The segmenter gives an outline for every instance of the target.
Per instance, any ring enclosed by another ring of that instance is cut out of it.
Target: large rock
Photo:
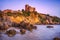
[[[10,37],[14,36],[16,33],[16,31],[14,30],[10,30],[6,31],[6,34]]]

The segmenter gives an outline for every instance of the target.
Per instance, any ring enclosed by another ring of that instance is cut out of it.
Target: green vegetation
[[[12,16],[12,13],[10,12],[5,13],[8,15],[6,16]]]
[[[30,16],[30,12],[29,11],[27,12],[22,9],[23,15],[26,16]]]
[[[55,22],[60,22],[60,19],[58,17],[54,17],[52,21]]]

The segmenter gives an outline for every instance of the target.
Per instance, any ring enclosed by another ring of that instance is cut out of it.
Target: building
[[[35,8],[28,5],[25,5],[25,11],[28,12],[28,11],[33,12],[35,11]]]
[[[25,7],[25,11],[28,11],[29,9],[29,5],[26,4]]]

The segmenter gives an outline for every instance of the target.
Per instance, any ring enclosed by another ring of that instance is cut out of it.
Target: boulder
[[[16,33],[16,31],[14,30],[10,30],[6,31],[6,34],[10,37],[14,36]]]
[[[25,34],[26,30],[24,29],[22,29],[20,30],[21,34]]]

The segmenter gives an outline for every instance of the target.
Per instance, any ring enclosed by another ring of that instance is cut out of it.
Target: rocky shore
[[[37,27],[31,24],[27,23],[26,23],[23,21],[19,23],[14,23],[14,22],[10,25],[7,24],[7,26],[4,22],[1,26],[0,24],[0,34],[2,32],[6,32],[4,33],[11,37],[15,35],[16,33],[17,32],[13,29],[11,30],[7,30],[11,27],[12,27],[20,29],[20,34],[25,34],[27,30],[28,31],[32,32],[34,28],[36,31]]]

